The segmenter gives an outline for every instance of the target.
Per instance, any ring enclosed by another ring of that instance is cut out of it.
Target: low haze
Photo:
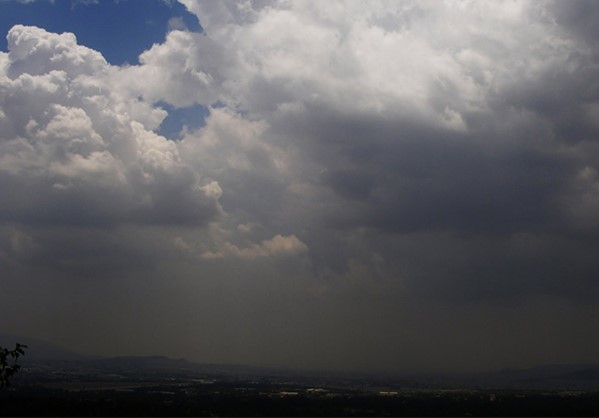
[[[595,0],[436,1],[280,0],[213,1],[207,0],[0,0],[0,25],[6,37],[0,59],[0,332],[47,341],[86,355],[164,355],[206,363],[228,363],[319,370],[386,372],[477,371],[551,364],[599,363],[599,126],[599,7]]]

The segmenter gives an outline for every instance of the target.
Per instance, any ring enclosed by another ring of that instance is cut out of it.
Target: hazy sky
[[[105,355],[159,354],[199,361],[320,369],[388,371],[481,370],[552,363],[599,363],[599,54],[599,8],[595,0],[534,1],[406,0],[252,0],[219,2],[207,0],[0,0],[0,28],[7,35],[0,54],[0,331],[43,339],[80,352]]]

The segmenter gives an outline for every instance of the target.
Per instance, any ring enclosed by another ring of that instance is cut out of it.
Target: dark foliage
[[[0,347],[0,388],[10,385],[10,378],[19,371],[21,366],[17,363],[18,358],[25,354],[24,349],[28,347],[23,344],[16,343],[15,348],[12,350],[2,347]]]

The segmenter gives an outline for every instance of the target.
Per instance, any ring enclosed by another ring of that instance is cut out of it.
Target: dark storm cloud
[[[557,151],[528,145],[529,135],[544,135],[545,132],[508,132],[513,137],[503,138],[501,132],[459,133],[436,130],[425,125],[409,125],[410,121],[394,123],[374,119],[361,121],[356,118],[346,119],[330,113],[330,124],[320,124],[317,144],[311,156],[322,159],[325,167],[321,181],[340,196],[349,199],[334,209],[346,214],[355,208],[352,226],[373,226],[385,231],[410,231],[443,229],[485,232],[501,231],[507,233],[521,229],[536,229],[551,222],[556,215],[555,197],[561,192],[566,180],[575,172],[576,164],[569,155],[560,155]],[[344,220],[335,213],[328,214],[333,223]]]
[[[551,1],[550,10],[557,23],[563,28],[578,36],[587,43],[590,48],[597,49],[596,41],[599,34],[599,30],[596,23],[599,19],[599,11],[597,10],[596,3],[592,0],[574,0],[569,2],[557,1]]]
[[[301,101],[301,106],[269,116],[274,136],[291,137],[307,165],[303,174],[307,180],[329,191],[327,204],[319,203],[321,229],[312,229],[302,237],[312,249],[315,264],[323,271],[349,272],[351,258],[367,263],[372,250],[389,261],[387,276],[400,275],[402,264],[411,266],[405,282],[418,294],[455,300],[516,299],[533,295],[558,294],[584,299],[585,289],[594,294],[598,283],[596,277],[599,265],[591,255],[597,243],[580,224],[592,224],[589,206],[595,205],[594,179],[596,124],[591,115],[598,98],[596,62],[593,52],[558,30],[543,41],[539,37],[544,29],[533,22],[534,33],[521,28],[524,43],[518,47],[509,46],[509,36],[492,38],[487,30],[457,40],[467,61],[473,49],[480,54],[465,71],[484,98],[475,106],[467,104],[464,78],[438,78],[427,86],[427,103],[436,114],[424,114],[407,98],[400,97],[377,112],[360,108],[360,96],[353,103],[332,102],[338,98],[303,79],[304,83],[324,97],[316,101],[276,79],[257,77],[262,87],[259,95],[251,86],[247,105],[265,116],[283,102]],[[451,108],[460,114],[464,125],[443,123],[453,116]],[[495,60],[495,68],[485,69],[478,57]],[[372,230],[366,238],[356,238],[364,228]],[[410,250],[409,243],[414,236],[419,244]],[[528,241],[526,250],[518,247]],[[454,254],[446,259],[442,254]]]
[[[599,244],[596,239],[588,240],[548,233],[530,233],[524,232],[495,236],[486,236],[464,233],[429,233],[421,232],[405,234],[392,240],[388,239],[372,245],[379,253],[388,257],[391,269],[395,270],[404,290],[415,297],[462,304],[483,303],[506,305],[522,304],[526,300],[541,296],[559,296],[589,304],[597,297],[599,266],[594,257]]]
[[[136,244],[132,237],[141,232],[134,228],[117,230],[111,229],[99,230],[95,224],[90,227],[66,228],[62,225],[46,228],[36,225],[32,227],[9,227],[2,230],[0,248],[3,264],[11,271],[27,271],[32,277],[45,276],[47,281],[60,277],[75,280],[108,279],[133,270],[148,271],[156,265],[156,256],[158,244],[141,246]]]
[[[319,112],[323,119],[331,122],[321,124],[311,157],[321,160],[324,170],[319,181],[336,194],[324,214],[324,226],[350,235],[361,228],[372,229],[362,246],[388,259],[386,275],[403,277],[404,289],[421,296],[457,301],[498,300],[519,300],[535,295],[554,294],[588,300],[598,290],[599,264],[593,255],[599,240],[572,224],[572,217],[564,208],[564,199],[574,203],[589,191],[571,189],[573,184],[589,161],[590,155],[578,152],[578,142],[564,131],[563,125],[547,116],[526,118],[523,123],[516,114],[517,123],[507,120],[485,124],[485,129],[472,132],[452,132],[406,121],[396,124],[374,119],[368,120],[349,119]],[[521,114],[541,112],[529,105]],[[585,132],[586,137],[592,137],[592,131],[583,128],[571,134]],[[324,254],[329,253],[320,242],[315,245]],[[308,243],[322,239],[317,232]],[[410,274],[401,273],[407,265]],[[339,257],[329,254],[331,262]],[[503,113],[510,115],[507,104]],[[345,250],[345,258],[353,251]]]

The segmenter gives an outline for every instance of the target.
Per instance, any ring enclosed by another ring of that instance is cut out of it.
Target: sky
[[[544,364],[599,363],[599,193],[599,11],[594,0],[495,0],[420,0],[251,0],[215,2],[207,0],[0,0],[0,30],[5,37],[0,56],[0,331],[40,339],[83,353],[101,355],[164,355],[206,363],[230,363],[301,369],[382,372],[456,372],[528,367]]]

